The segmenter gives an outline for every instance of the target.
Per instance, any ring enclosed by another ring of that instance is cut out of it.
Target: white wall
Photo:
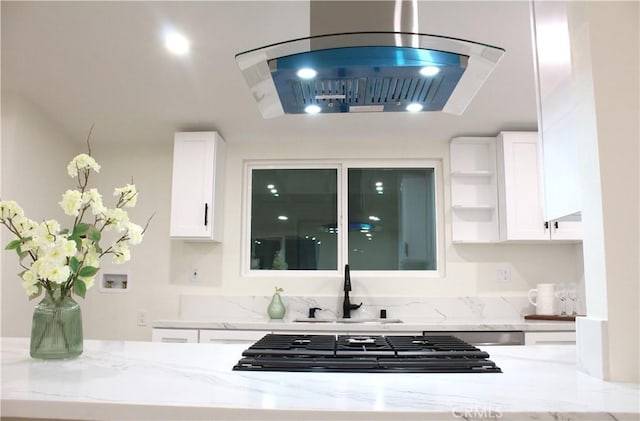
[[[145,310],[149,320],[179,318],[179,295],[186,292],[219,295],[271,295],[275,284],[284,288],[289,295],[332,296],[340,294],[341,279],[337,276],[309,279],[305,277],[266,279],[259,277],[242,277],[240,269],[244,178],[243,173],[245,160],[263,159],[356,158],[433,158],[443,160],[444,173],[448,172],[448,145],[444,139],[404,136],[395,140],[370,138],[356,140],[336,138],[322,142],[288,138],[276,145],[228,140],[226,182],[224,195],[225,209],[224,241],[219,244],[193,243],[168,239],[172,148],[172,132],[165,139],[132,145],[124,145],[124,152],[102,145],[93,145],[93,155],[102,166],[101,173],[91,180],[107,199],[113,188],[134,179],[140,193],[138,205],[130,211],[131,220],[142,224],[150,214],[157,212],[142,244],[132,248],[132,261],[121,266],[103,262],[102,273],[127,271],[130,277],[130,291],[126,293],[104,293],[93,287],[85,300],[79,299],[82,306],[86,338],[149,340],[150,328],[136,326],[136,312]],[[446,276],[442,279],[421,279],[399,280],[393,278],[355,279],[360,295],[440,297],[491,295],[522,295],[539,282],[566,282],[582,280],[581,246],[575,245],[453,245],[450,241],[450,217],[445,208],[449,200],[448,186],[444,186],[444,204]],[[42,120],[34,118],[33,110],[25,109],[19,114],[20,120],[33,125],[31,130],[53,135],[48,142],[23,131],[17,133],[5,148],[5,136],[3,131],[3,193],[28,205],[42,202],[48,205],[38,209],[42,217],[57,211],[58,196],[68,187],[65,171],[67,161],[83,147],[82,140],[74,149],[49,130],[42,130]],[[9,289],[3,281],[3,315],[20,314],[10,322],[3,320],[2,335],[28,336],[32,303],[28,303],[16,280]],[[33,171],[18,175],[4,167],[5,161],[15,160],[24,150],[38,148],[47,152],[41,156],[46,166],[35,165]],[[9,252],[3,252],[3,280],[15,277],[15,262]],[[506,266],[511,269],[512,281],[508,283],[495,282],[495,268]],[[194,265],[200,270],[200,282],[190,282],[188,273]],[[38,189],[49,192],[47,197],[31,196]],[[57,172],[61,174],[59,179],[42,175]]]
[[[640,179],[638,166],[640,131],[638,120],[640,113],[640,64],[639,26],[640,8],[637,2],[575,2],[569,9],[570,31],[579,42],[572,46],[585,62],[584,68],[573,68],[574,74],[586,73],[588,77],[582,92],[588,99],[581,124],[585,127],[581,152],[584,235],[585,281],[588,293],[587,318],[577,321],[579,360],[583,370],[595,376],[610,380],[639,382],[640,378],[639,352],[640,314],[638,303],[640,296],[639,199]]]
[[[66,170],[67,163],[72,159],[77,148],[58,126],[52,123],[33,105],[22,99],[2,92],[2,131],[1,146],[2,200],[16,200],[31,219],[38,220],[52,218],[62,221],[65,216],[58,204],[64,191],[72,185]],[[36,302],[29,302],[27,295],[20,284],[18,260],[15,252],[4,251],[4,245],[13,238],[4,227],[0,227],[0,241],[3,250],[1,271],[2,334],[8,336],[26,336],[30,335],[32,309]]]

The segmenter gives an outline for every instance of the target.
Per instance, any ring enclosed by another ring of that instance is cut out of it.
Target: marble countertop
[[[252,330],[283,331],[337,331],[380,332],[389,331],[402,332],[443,331],[507,330],[526,331],[575,331],[575,322],[562,321],[514,320],[495,320],[479,322],[459,321],[433,322],[412,321],[408,320],[401,323],[378,323],[374,322],[358,323],[312,322],[295,322],[291,320],[265,320],[208,321],[202,320],[157,320],[152,323],[153,328],[202,329]]]
[[[484,347],[504,373],[451,374],[327,373],[238,372],[231,370],[248,344],[182,344],[85,340],[85,352],[75,360],[51,361],[34,360],[29,357],[28,338],[2,338],[2,416],[9,417],[83,419],[167,419],[352,420],[432,420],[455,419],[547,420],[602,419],[637,420],[640,415],[640,387],[636,384],[604,382],[576,370],[575,347],[570,345],[506,346]]]

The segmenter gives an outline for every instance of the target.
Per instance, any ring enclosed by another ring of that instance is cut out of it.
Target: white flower
[[[133,223],[129,223],[128,228],[128,236],[129,238],[128,243],[131,245],[136,245],[141,243],[143,238],[143,229],[142,227],[138,225]]]
[[[71,257],[75,255],[77,251],[76,245],[75,241],[68,240],[63,238],[60,238],[57,242],[57,247],[55,248],[59,249],[61,254],[65,257]]]
[[[97,216],[102,215],[106,209],[102,201],[102,196],[97,189],[93,188],[88,191],[84,192],[83,197],[83,204],[89,204],[93,214]]]
[[[73,158],[69,164],[67,168],[68,173],[72,178],[78,176],[79,171],[84,170],[93,169],[97,174],[100,169],[100,165],[90,156],[86,154],[80,154]]]
[[[119,243],[114,244],[113,251],[114,249],[114,254],[113,263],[120,264],[124,263],[130,260],[130,251],[126,243],[122,242],[117,242]]]
[[[74,282],[82,282],[88,289],[94,285],[96,275],[79,277],[80,272],[87,273],[95,272],[86,268],[100,269],[100,259],[106,254],[112,254],[114,263],[123,263],[129,261],[131,257],[129,246],[142,242],[144,229],[140,226],[131,222],[124,208],[135,206],[138,194],[135,184],[128,184],[113,191],[117,201],[113,209],[107,208],[103,202],[103,198],[97,189],[88,187],[89,174],[91,170],[99,172],[100,166],[89,154],[79,154],[69,163],[67,170],[70,177],[78,177],[76,189],[65,191],[59,204],[66,215],[73,217],[72,226],[62,229],[59,223],[52,219],[37,222],[26,217],[22,208],[14,201],[0,201],[0,224],[9,229],[12,237],[6,248],[16,252],[23,270],[20,274],[21,285],[32,299],[44,290],[51,294],[54,290],[59,290],[64,294],[77,293],[84,298],[83,288],[72,289]],[[107,240],[104,235],[109,229],[114,229],[115,233],[108,233],[114,238]],[[110,244],[116,242],[112,245],[105,248],[104,243]]]
[[[127,212],[119,208],[114,209],[107,209],[105,212],[105,216],[107,219],[107,230],[113,226],[119,232],[125,231],[128,227],[129,222],[129,218]]]
[[[62,264],[54,259],[46,257],[42,257],[35,262],[33,266],[37,266],[37,274],[39,279],[45,279],[58,284],[62,284],[68,280],[70,273],[70,268],[66,265]]]
[[[32,237],[33,233],[40,225],[35,221],[30,219],[23,216],[19,216],[13,219],[13,223],[16,228],[19,235],[23,237]]]
[[[20,217],[24,216],[24,212],[17,202],[11,200],[9,201],[0,201],[0,222],[4,222],[6,220],[10,220],[16,216],[20,216]]]
[[[81,253],[85,255],[83,262],[83,266],[89,266],[99,268],[99,254],[96,249],[94,245],[91,241],[87,239],[82,239],[82,249]]]
[[[25,289],[27,296],[31,296],[37,294],[38,290],[37,285],[38,285],[38,281],[35,277],[31,271],[25,271],[22,276],[23,279],[22,286]]]
[[[82,193],[76,190],[68,190],[63,194],[62,201],[58,203],[60,204],[66,215],[73,216],[78,216],[80,210],[82,206]]]
[[[119,201],[123,203],[125,207],[133,207],[136,205],[138,193],[135,184],[127,184],[126,186],[119,188],[115,188],[113,195],[116,196],[120,196]]]

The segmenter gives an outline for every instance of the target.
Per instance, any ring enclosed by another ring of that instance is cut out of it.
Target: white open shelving
[[[495,242],[499,240],[498,209],[496,162],[496,137],[459,137],[450,141],[451,210],[452,224],[452,241],[460,243],[465,242],[475,242],[480,243]]]

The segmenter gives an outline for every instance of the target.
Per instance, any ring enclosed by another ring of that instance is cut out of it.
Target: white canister
[[[537,284],[536,288],[532,289],[528,291],[528,299],[536,308],[536,315],[554,315],[555,289],[554,291],[555,285],[551,283],[543,283],[541,284]]]

